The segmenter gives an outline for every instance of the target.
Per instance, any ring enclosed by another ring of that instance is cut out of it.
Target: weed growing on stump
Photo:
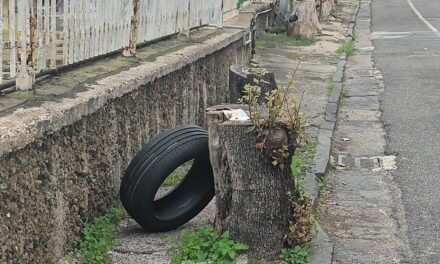
[[[287,158],[289,158],[297,146],[301,145],[304,137],[305,118],[301,110],[301,104],[305,91],[303,91],[300,100],[293,96],[294,86],[294,78],[300,66],[300,61],[289,75],[288,87],[279,86],[272,90],[265,93],[263,100],[260,100],[261,96],[261,89],[260,85],[267,82],[262,79],[266,73],[263,69],[260,74],[261,79],[255,78],[252,84],[247,84],[244,88],[244,96],[240,101],[247,106],[247,109],[252,126],[248,132],[257,131],[256,147],[258,150],[265,151],[272,159],[272,164],[280,169],[284,169],[284,165]],[[264,116],[260,114],[262,109],[265,111]]]

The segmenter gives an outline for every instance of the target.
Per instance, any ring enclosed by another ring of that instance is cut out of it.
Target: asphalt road
[[[398,155],[398,170],[392,173],[401,190],[407,229],[406,233],[413,256],[407,251],[406,263],[440,263],[440,34],[435,31],[440,30],[440,0],[372,0],[372,34],[375,48],[374,55],[376,66],[382,72],[386,86],[385,93],[382,98],[383,120],[388,131],[389,140],[388,151]]]

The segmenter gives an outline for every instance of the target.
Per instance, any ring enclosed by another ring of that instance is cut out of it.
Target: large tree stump
[[[317,0],[319,4],[319,20],[322,21],[327,21],[330,16],[333,9],[335,5],[335,1],[333,0]]]
[[[315,39],[317,30],[319,24],[318,13],[316,9],[316,4],[315,0],[293,0],[293,5],[294,9],[290,17],[296,17],[295,21],[289,21],[288,25],[287,34],[296,37],[312,39]]]
[[[239,105],[222,105],[209,108],[207,115],[210,151],[210,158],[214,174],[216,194],[216,202],[217,210],[215,226],[218,231],[228,230],[233,239],[250,246],[249,254],[251,258],[271,260],[277,258],[288,230],[289,223],[293,215],[289,193],[293,192],[294,184],[290,165],[291,157],[286,159],[283,170],[272,165],[270,156],[265,152],[256,149],[256,143],[257,137],[256,132],[249,132],[250,121],[232,121],[227,119],[224,114],[223,109],[234,109],[244,107]],[[278,148],[284,144],[290,144],[287,135],[286,129],[280,128],[273,131],[273,136],[269,137],[270,142],[268,145]]]

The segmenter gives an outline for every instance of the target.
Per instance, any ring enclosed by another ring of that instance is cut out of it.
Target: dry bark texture
[[[333,0],[318,0],[320,1],[319,14],[319,20],[322,21],[327,21],[330,16],[333,9],[335,5],[335,1]]]
[[[294,8],[293,13],[297,15],[298,19],[297,21],[288,23],[288,28],[287,33],[291,36],[311,39],[315,39],[318,26],[319,22],[318,15],[319,15],[316,8],[316,4],[315,0],[308,0],[296,1],[294,0],[293,3]]]
[[[215,178],[217,214],[216,219],[216,230],[228,230],[234,240],[250,245],[250,258],[271,260],[277,257],[282,246],[284,237],[287,233],[292,214],[292,209],[288,194],[294,187],[290,164],[290,159],[286,159],[284,171],[272,165],[270,156],[256,149],[256,133],[247,131],[250,126],[249,122],[224,121],[223,114],[219,111],[209,111],[208,116],[208,121],[210,141],[210,156]]]

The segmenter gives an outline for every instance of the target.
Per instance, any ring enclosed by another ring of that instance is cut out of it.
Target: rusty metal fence
[[[191,28],[207,25],[222,27],[223,15],[222,0],[0,0],[0,55],[0,85],[10,82],[15,82],[17,89],[31,89],[36,74],[52,69],[56,69],[64,65],[69,65],[120,50],[125,50],[124,54],[129,55],[135,52],[135,45],[170,35],[187,31]]]

